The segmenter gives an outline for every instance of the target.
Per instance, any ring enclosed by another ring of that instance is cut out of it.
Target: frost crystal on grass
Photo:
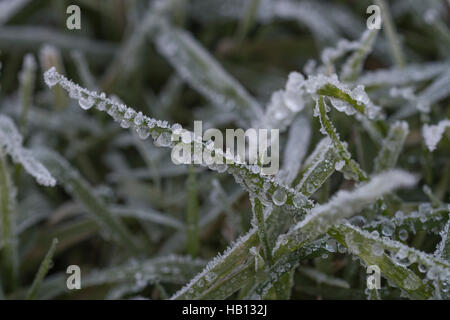
[[[449,126],[450,128],[450,120],[448,119],[444,119],[446,120],[441,120],[438,124],[434,125],[429,125],[425,124],[422,128],[422,132],[425,142],[427,146],[430,151],[434,151],[435,150],[437,145],[442,138],[443,135],[445,131]]]
[[[6,153],[10,154],[12,158],[16,163],[20,163],[29,174],[34,177],[39,184],[46,186],[54,186],[56,182],[52,175],[48,171],[40,162],[35,159],[32,152],[22,146],[23,139],[11,119],[0,114],[0,146],[5,149]]]

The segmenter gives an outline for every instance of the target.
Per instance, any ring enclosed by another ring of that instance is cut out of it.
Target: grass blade
[[[29,290],[26,299],[29,300],[34,300],[36,297],[43,280],[51,267],[52,267],[52,259],[56,249],[57,243],[58,245],[58,241],[55,237],[53,240],[49,250],[44,258],[34,279],[32,285]]]

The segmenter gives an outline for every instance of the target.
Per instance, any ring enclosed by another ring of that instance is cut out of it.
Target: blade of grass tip
[[[51,45],[44,45],[40,50],[39,54],[40,62],[42,70],[47,70],[52,67],[54,67],[60,72],[64,72],[64,68],[60,51],[55,47]],[[68,104],[67,95],[64,94],[64,90],[61,87],[51,88],[51,90],[53,97],[54,106],[57,110],[61,110],[65,108]]]
[[[261,0],[251,0],[247,5],[247,7],[240,21],[237,34],[237,39],[240,43],[244,40],[255,21],[255,18],[258,12],[259,7],[260,3]]]
[[[35,84],[36,72],[36,62],[34,57],[31,53],[24,56],[23,68],[19,76],[20,87],[19,91],[21,104],[22,109],[19,124],[19,131],[23,132],[25,125],[26,127],[27,118],[29,107],[32,102],[32,97],[34,89]]]
[[[36,298],[38,292],[43,280],[48,272],[51,268],[53,263],[52,260],[54,254],[58,243],[58,241],[55,237],[52,242],[51,246],[46,255],[40,266],[38,271],[28,292],[26,298],[28,300],[32,300]]]
[[[367,57],[371,52],[379,31],[378,29],[369,30],[364,33],[359,41],[360,45],[358,49],[346,60],[342,68],[341,77],[344,81],[356,81],[358,78],[363,68],[365,61]]]
[[[82,178],[77,170],[71,167],[67,161],[55,152],[48,150],[40,150],[37,153],[38,158],[49,167],[51,171],[64,186],[69,193],[81,203],[84,207],[96,220],[104,230],[108,232],[108,236],[112,237],[118,244],[126,247],[134,253],[138,253],[140,250],[139,246],[126,227],[114,214],[110,212],[108,208],[102,199],[97,197],[88,182]]]
[[[422,189],[424,193],[429,199],[432,204],[433,207],[437,208],[443,206],[443,204],[441,200],[436,196],[428,185],[424,185]]]
[[[198,253],[199,247],[199,233],[198,226],[199,222],[198,215],[198,205],[197,184],[194,167],[190,166],[189,170],[189,174],[188,178],[186,182],[187,194],[187,201],[186,224],[186,247],[187,251],[192,257],[196,257]]]
[[[1,229],[1,258],[0,263],[3,279],[4,289],[8,292],[14,289],[17,276],[18,264],[17,241],[14,222],[15,200],[16,191],[11,179],[6,158],[3,149],[0,147],[0,188]]]
[[[388,39],[392,54],[396,65],[401,68],[405,67],[405,60],[403,50],[394,24],[390,12],[389,7],[385,0],[375,0],[375,3],[380,7],[385,33]]]

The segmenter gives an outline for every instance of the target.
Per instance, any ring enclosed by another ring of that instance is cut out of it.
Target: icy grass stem
[[[195,173],[194,167],[190,165],[189,170],[189,174],[188,178],[186,182],[187,193],[186,218],[186,246],[188,254],[193,257],[197,256],[199,249],[199,233],[198,231],[199,225],[198,200],[197,187],[198,189]]]
[[[8,292],[14,289],[17,277],[18,265],[17,240],[15,232],[15,196],[16,192],[12,182],[6,158],[3,150],[0,147],[0,174],[1,226],[1,244],[0,248],[1,256],[1,264],[0,264],[5,287]]]
[[[355,178],[359,181],[367,181],[368,179],[367,174],[360,168],[358,163],[352,159],[350,153],[340,140],[338,135],[335,129],[327,115],[326,105],[323,97],[320,97],[318,101],[319,115],[322,127],[323,127],[326,133],[330,138],[332,140],[337,152],[342,160],[345,161],[345,164],[352,173]]]
[[[43,280],[53,264],[52,259],[56,249],[57,243],[58,245],[58,241],[55,237],[55,239],[53,239],[52,243],[49,249],[40,266],[38,271],[28,292],[26,298],[28,300],[32,300],[36,298],[38,292]]]

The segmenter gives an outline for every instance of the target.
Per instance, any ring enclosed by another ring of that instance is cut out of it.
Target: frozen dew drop
[[[182,130],[182,126],[178,123],[174,123],[176,124],[173,124],[171,128],[173,132],[173,134],[178,135],[180,134]]]
[[[142,127],[137,127],[136,130],[137,133],[139,138],[143,140],[147,139],[149,137],[150,133],[150,132],[148,128],[144,126],[140,126]]]
[[[287,196],[284,190],[282,189],[276,189],[272,196],[272,199],[275,205],[279,206],[283,205],[286,201],[287,200]]]
[[[345,246],[339,243],[337,248],[339,253],[346,253],[347,249]]]
[[[401,211],[397,211],[395,214],[395,218],[399,220],[402,220],[404,217],[404,213]]]
[[[82,109],[87,110],[91,108],[94,104],[94,100],[91,96],[83,97],[83,96],[79,98],[79,104]]]
[[[379,238],[379,232],[375,230],[371,232],[371,236],[374,238]]]
[[[393,222],[389,221],[387,221],[387,222],[383,224],[382,229],[382,234],[385,236],[390,236],[394,233],[395,229],[395,224]]]
[[[97,105],[97,109],[100,111],[102,111],[106,110],[106,102],[104,101],[100,101]]]
[[[335,166],[335,170],[340,171],[342,170],[345,164],[345,161],[343,160],[336,162]]]
[[[130,122],[128,120],[124,119],[122,121],[121,119],[120,125],[122,128],[126,128],[125,129],[130,127]]]
[[[404,259],[408,257],[408,250],[404,248],[402,248],[397,252],[395,257],[400,260]]]
[[[57,84],[59,82],[60,78],[57,72],[56,71],[55,67],[52,67],[44,73],[44,78],[45,82],[50,88]]]
[[[358,227],[363,227],[366,223],[366,219],[362,216],[361,216],[357,215],[359,216],[355,216],[351,218],[350,218],[349,222],[354,225]]]
[[[216,172],[222,173],[226,171],[227,169],[227,165],[225,164],[217,164],[215,168],[218,171]]]
[[[162,132],[158,137],[155,142],[156,145],[158,146],[165,147],[170,145],[171,139],[171,134],[168,132]]]
[[[403,283],[404,287],[408,290],[416,290],[419,286],[419,280],[415,274],[409,274],[407,278],[404,279]]]
[[[418,265],[418,270],[422,273],[428,272],[427,271],[427,267],[425,265],[421,264]]]
[[[384,253],[384,249],[381,243],[377,242],[373,244],[371,248],[372,249],[372,253],[376,256],[380,256]]]
[[[69,97],[73,99],[79,99],[81,96],[80,89],[76,86],[69,88]]]
[[[325,249],[330,252],[336,252],[336,247],[337,245],[335,240],[333,239],[328,239],[325,246]]]
[[[142,124],[144,120],[144,118],[142,112],[140,112],[135,116],[134,120],[134,124],[138,126]]]
[[[293,204],[296,208],[300,208],[304,206],[306,203],[307,202],[306,197],[299,193],[293,197]]]
[[[405,229],[401,229],[399,232],[398,237],[399,235],[400,240],[405,241],[408,239],[408,233]]]
[[[187,144],[192,142],[192,133],[188,131],[184,131],[186,132],[183,132],[181,136],[182,142]]]
[[[130,119],[134,116],[136,112],[133,109],[129,108],[125,111],[124,116],[125,119]]]

